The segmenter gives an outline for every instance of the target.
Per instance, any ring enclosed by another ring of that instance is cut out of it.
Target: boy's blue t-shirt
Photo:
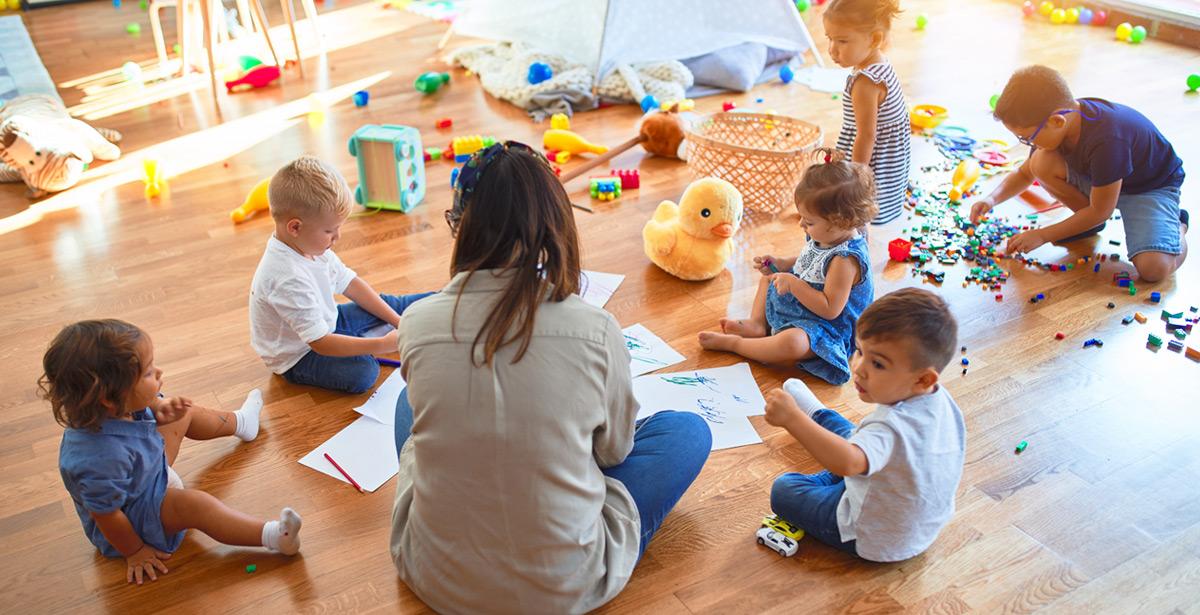
[[[1170,143],[1149,119],[1131,107],[1095,98],[1080,98],[1082,120],[1079,139],[1074,148],[1067,151],[1065,144],[1060,148],[1070,170],[1088,178],[1092,186],[1104,186],[1123,179],[1121,192],[1133,194],[1142,193],[1161,188],[1181,186],[1184,178],[1182,163]]]

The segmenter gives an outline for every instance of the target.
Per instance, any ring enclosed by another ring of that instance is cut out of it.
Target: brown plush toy
[[[596,167],[603,165],[613,158],[639,144],[649,153],[669,158],[682,159],[685,137],[684,125],[677,112],[677,106],[667,112],[654,112],[647,115],[642,119],[637,136],[609,150],[604,154],[584,163],[561,176],[561,180],[564,184]]]

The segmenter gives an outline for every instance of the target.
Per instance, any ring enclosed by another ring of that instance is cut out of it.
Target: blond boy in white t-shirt
[[[281,168],[272,179],[267,193],[275,228],[253,278],[250,299],[251,344],[269,368],[292,383],[310,385],[350,393],[361,393],[374,386],[380,367],[373,354],[397,351],[397,338],[394,330],[381,337],[363,337],[367,332],[383,325],[397,326],[406,307],[431,293],[404,295],[381,295],[342,262],[330,248],[335,244],[352,207],[350,190],[341,174],[328,163],[306,155]],[[342,294],[352,302],[337,304],[333,295]]]

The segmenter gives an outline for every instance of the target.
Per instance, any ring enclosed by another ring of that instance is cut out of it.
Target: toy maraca
[[[609,150],[604,154],[582,164],[561,176],[561,180],[564,184],[581,175],[606,163],[610,160],[639,144],[649,153],[665,157],[678,159],[682,158],[682,152],[685,135],[683,123],[677,113],[671,112],[652,112],[643,118],[639,127],[639,134],[631,139]]]

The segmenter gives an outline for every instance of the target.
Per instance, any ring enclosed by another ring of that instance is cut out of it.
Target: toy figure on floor
[[[122,137],[117,131],[93,127],[81,121],[70,117],[62,103],[53,97],[39,94],[16,97],[0,109],[0,182],[22,181],[27,185],[31,199],[72,187],[79,181],[87,167],[94,159],[115,160],[120,156],[120,149],[115,145]]]

